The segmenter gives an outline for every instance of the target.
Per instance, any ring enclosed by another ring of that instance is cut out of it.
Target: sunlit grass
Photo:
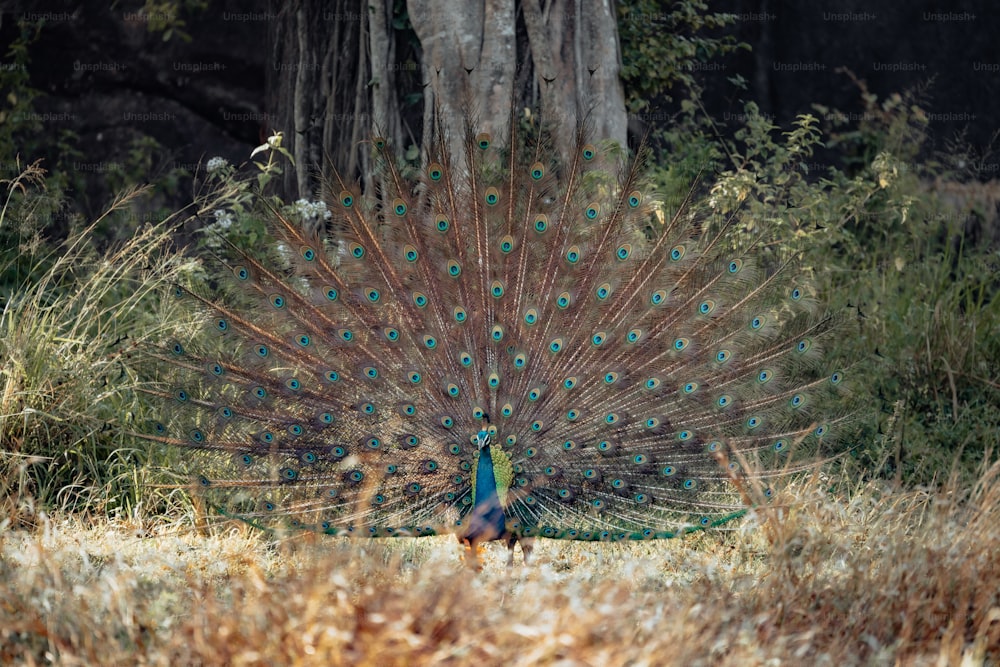
[[[52,212],[38,205],[45,198],[30,187],[45,187],[39,178],[8,181],[2,223],[17,228],[5,230],[5,240],[17,240],[21,247],[0,257],[0,272],[14,284],[5,284],[0,311],[0,518],[31,524],[36,507],[59,508],[98,515],[133,514],[145,480],[140,479],[148,452],[137,446],[128,433],[144,417],[145,408],[134,389],[139,381],[139,346],[167,338],[192,319],[173,300],[162,298],[167,286],[190,268],[183,257],[166,250],[173,233],[169,222],[145,226],[124,242],[100,252],[93,244],[93,229],[103,221],[125,213],[144,196],[144,189],[134,189],[120,196],[100,219],[72,231],[65,241],[51,248],[42,236]]]
[[[775,503],[731,531],[662,542],[603,544],[538,541],[535,564],[507,569],[503,546],[489,544],[480,575],[463,565],[458,541],[447,537],[390,541],[301,537],[270,542],[263,534],[233,524],[205,537],[179,523],[144,526],[119,522],[45,521],[40,531],[0,533],[0,662],[78,664],[361,664],[384,665],[490,664],[687,665],[710,664],[997,664],[1000,654],[1000,468],[994,464],[971,492],[890,492],[876,484],[860,486],[847,500],[831,497],[816,479],[787,488]]]

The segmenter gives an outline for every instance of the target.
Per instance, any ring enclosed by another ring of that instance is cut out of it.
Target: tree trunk
[[[272,63],[268,73],[268,105],[271,130],[284,130],[286,145],[296,159],[297,169],[285,175],[282,194],[288,199],[313,197],[333,168],[347,180],[367,181],[371,155],[364,142],[377,134],[403,150],[417,147],[425,158],[436,127],[446,132],[453,163],[461,165],[465,118],[472,116],[476,126],[501,138],[507,131],[512,109],[537,108],[551,128],[556,150],[565,156],[573,150],[577,127],[584,122],[594,139],[611,139],[625,146],[627,121],[620,73],[620,53],[614,9],[609,0],[573,0],[567,3],[535,0],[407,0],[409,18],[419,44],[415,45],[393,10],[394,0],[298,0],[275,5],[270,37]]]

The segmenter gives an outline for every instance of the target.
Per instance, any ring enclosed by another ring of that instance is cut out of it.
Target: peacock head
[[[476,434],[476,439],[477,449],[481,451],[489,446],[491,438],[490,432],[486,430],[481,430]]]

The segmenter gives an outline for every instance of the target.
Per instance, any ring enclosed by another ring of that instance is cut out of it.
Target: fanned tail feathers
[[[838,408],[844,372],[822,369],[822,342],[833,324],[794,279],[795,259],[778,258],[771,267],[760,265],[761,245],[733,218],[717,219],[696,200],[661,224],[640,161],[613,163],[581,133],[575,154],[556,160],[543,138],[500,142],[469,129],[462,166],[448,157],[442,140],[417,180],[403,178],[391,148],[373,139],[381,169],[378,195],[365,197],[355,185],[335,177],[328,206],[333,217],[325,230],[310,230],[277,210],[265,210],[276,243],[260,256],[240,253],[230,269],[250,307],[238,307],[196,293],[186,293],[209,317],[225,352],[215,355],[171,343],[156,357],[177,372],[161,395],[174,407],[147,437],[188,451],[203,493],[223,513],[259,524],[365,536],[424,535],[472,530],[479,493],[472,491],[483,447],[488,446],[507,535],[584,539],[647,539],[720,524],[745,507],[732,481],[769,478],[806,467],[851,417]]]

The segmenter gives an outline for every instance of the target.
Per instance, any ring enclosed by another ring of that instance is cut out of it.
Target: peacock
[[[273,530],[362,537],[414,537],[455,533],[475,557],[484,541],[520,542],[526,561],[534,538],[603,541],[665,539],[722,525],[744,513],[748,503],[765,502],[770,479],[811,465],[839,441],[851,414],[840,408],[846,371],[825,367],[824,342],[837,328],[804,281],[796,282],[796,258],[768,243],[761,225],[747,226],[740,212],[721,214],[694,188],[670,216],[648,183],[645,150],[628,156],[594,140],[581,125],[572,155],[555,155],[542,127],[526,128],[515,117],[497,138],[465,121],[461,155],[451,155],[442,131],[418,169],[407,170],[391,144],[376,136],[366,143],[373,156],[372,189],[334,173],[325,187],[326,221],[312,225],[273,205],[260,207],[274,240],[251,252],[230,248],[224,267],[233,287],[229,297],[178,286],[176,293],[202,309],[215,346],[170,340],[151,355],[168,374],[152,393],[164,398],[165,412],[144,437],[185,451],[197,491],[216,515]]]

